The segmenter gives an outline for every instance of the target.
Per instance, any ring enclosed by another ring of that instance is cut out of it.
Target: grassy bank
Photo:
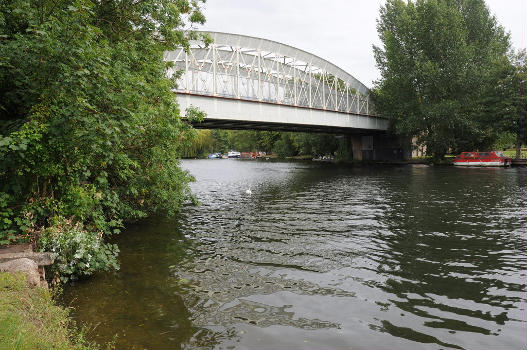
[[[510,149],[503,152],[506,156],[514,159],[516,156],[516,150],[514,149]],[[520,158],[522,159],[526,159],[527,157],[527,149],[522,148],[520,154]]]
[[[25,275],[12,275],[8,273],[0,273],[0,349],[9,349],[16,350],[23,349],[34,350],[43,349],[86,350],[94,348],[87,345],[80,334],[74,328],[67,310],[54,304],[49,291],[39,288],[28,288],[26,284]]]

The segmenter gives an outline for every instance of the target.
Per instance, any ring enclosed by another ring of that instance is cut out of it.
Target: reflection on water
[[[73,306],[75,318],[91,325],[90,337],[101,342],[116,341],[117,348],[144,349],[247,349],[264,348],[313,349],[327,348],[392,349],[520,349],[526,346],[527,238],[525,234],[527,194],[524,169],[466,169],[420,166],[390,167],[343,167],[305,163],[284,163],[223,160],[198,160],[182,162],[198,179],[192,186],[202,204],[198,207],[186,207],[176,221],[153,220],[132,226],[117,239],[121,249],[121,271],[100,275],[67,288],[63,303]],[[253,195],[244,193],[250,186]]]

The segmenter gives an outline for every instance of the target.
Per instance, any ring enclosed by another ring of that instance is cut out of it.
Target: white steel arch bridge
[[[388,120],[378,117],[370,100],[370,92],[367,87],[351,75],[330,62],[308,52],[270,40],[242,35],[216,32],[200,32],[213,38],[213,43],[207,46],[201,41],[193,41],[188,52],[181,48],[166,52],[164,59],[174,63],[169,75],[177,74],[177,96],[182,110],[195,105],[208,114],[203,122],[194,125],[199,128],[251,129],[345,133],[385,132],[388,127]]]

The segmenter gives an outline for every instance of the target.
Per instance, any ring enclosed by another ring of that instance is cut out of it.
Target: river
[[[185,207],[177,220],[154,219],[130,226],[116,239],[121,250],[119,271],[100,274],[65,287],[62,302],[72,308],[73,318],[88,327],[88,339],[103,343],[114,341],[117,349],[514,349],[525,349],[527,333],[527,189],[525,168],[496,169],[413,166],[340,166],[314,163],[229,160],[187,160],[181,164],[197,178],[191,187],[202,205]]]

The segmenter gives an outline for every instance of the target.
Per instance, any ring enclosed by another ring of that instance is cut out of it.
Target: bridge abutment
[[[407,142],[394,135],[388,134],[376,134],[372,135],[356,134],[348,135],[348,143],[352,156],[352,160],[357,161],[401,161],[409,158],[410,144]]]
[[[406,160],[410,157],[409,152],[411,148],[410,143],[403,139],[395,135],[391,134],[379,134],[374,137],[374,160],[383,161],[401,161]]]

